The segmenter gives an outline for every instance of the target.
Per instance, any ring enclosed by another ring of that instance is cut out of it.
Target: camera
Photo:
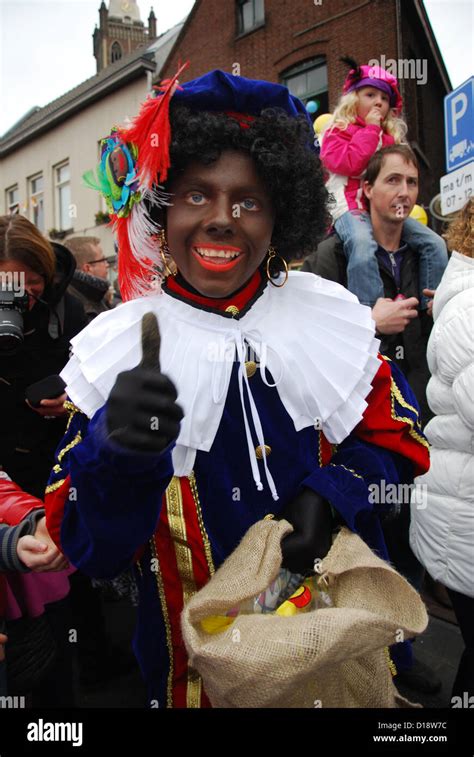
[[[21,296],[11,289],[0,288],[0,355],[6,355],[15,353],[21,346],[24,340],[23,325],[23,313],[28,311],[29,303],[27,291]]]

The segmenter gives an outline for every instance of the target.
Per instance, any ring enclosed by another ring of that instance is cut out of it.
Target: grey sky
[[[0,0],[0,136],[32,107],[44,105],[96,73],[96,68],[92,48],[92,33],[99,18],[98,11],[100,0]],[[473,74],[473,0],[425,0],[425,4],[454,88]],[[193,0],[138,0],[142,18],[145,24],[152,4],[157,18],[158,33],[161,33],[185,17],[194,4]]]

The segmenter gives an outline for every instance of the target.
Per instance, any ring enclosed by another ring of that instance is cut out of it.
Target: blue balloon
[[[306,108],[309,113],[312,114],[316,113],[319,107],[319,102],[312,100],[311,100],[306,103]]]

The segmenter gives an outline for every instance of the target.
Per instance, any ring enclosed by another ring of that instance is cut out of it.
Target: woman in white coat
[[[427,400],[436,416],[426,425],[425,433],[431,445],[431,469],[416,480],[417,485],[426,487],[426,498],[419,497],[419,489],[412,498],[410,541],[412,550],[433,578],[447,587],[465,644],[454,686],[452,704],[463,707],[474,692],[474,405],[472,396],[474,384],[474,199],[470,199],[450,227],[447,236],[448,246],[453,252],[434,299],[433,309],[434,325],[428,344],[428,364],[432,375],[427,388]]]

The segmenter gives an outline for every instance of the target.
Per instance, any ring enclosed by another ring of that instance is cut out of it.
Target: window
[[[6,202],[7,214],[14,215],[19,213],[19,192],[18,185],[16,185],[6,190]]]
[[[287,87],[293,95],[302,100],[305,105],[311,101],[316,103],[316,110],[310,114],[313,120],[323,113],[327,113],[329,109],[328,88],[327,67],[326,62],[324,57],[319,57],[293,67],[285,72],[281,78],[281,83]]]
[[[56,225],[58,230],[66,230],[71,228],[71,221],[69,215],[69,210],[71,198],[70,183],[70,172],[69,163],[66,162],[54,168],[55,185],[56,215]]]
[[[263,24],[264,22],[264,0],[237,0],[237,34],[239,35],[247,32]]]
[[[121,47],[119,43],[115,41],[112,45],[111,50],[111,61],[112,63],[122,58],[122,51]]]
[[[29,179],[29,197],[30,219],[37,227],[40,231],[44,232],[44,206],[43,191],[44,187],[43,176],[41,173]]]

